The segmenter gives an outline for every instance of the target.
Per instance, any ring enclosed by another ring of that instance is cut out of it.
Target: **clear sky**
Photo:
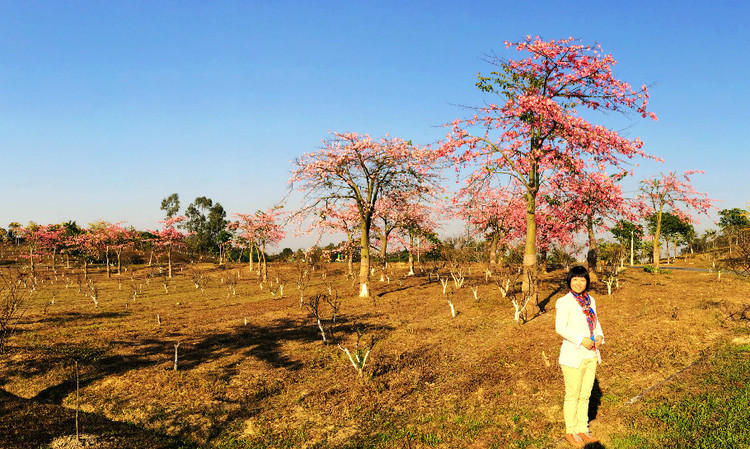
[[[123,221],[140,229],[159,227],[161,198],[178,192],[184,209],[198,195],[220,202],[229,214],[268,208],[285,196],[293,158],[317,149],[330,130],[397,136],[421,145],[441,139],[447,131],[439,125],[467,114],[459,105],[478,105],[490,100],[475,89],[476,73],[492,70],[482,57],[491,54],[514,56],[502,43],[536,35],[549,39],[576,37],[587,43],[598,43],[617,60],[616,75],[635,86],[651,85],[650,107],[660,121],[605,117],[632,137],[641,136],[647,152],[665,159],[664,164],[644,163],[636,172],[637,179],[663,171],[706,170],[694,178],[694,187],[721,201],[719,208],[748,207],[750,171],[750,112],[750,30],[750,3],[743,1],[429,1],[0,1],[0,175],[3,191],[0,201],[0,226],[32,220],[43,224],[74,220],[83,225],[96,220]],[[699,229],[714,226],[704,218]],[[292,238],[281,246],[296,246]]]

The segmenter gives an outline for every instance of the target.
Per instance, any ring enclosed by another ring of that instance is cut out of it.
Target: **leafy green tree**
[[[178,193],[174,193],[169,196],[163,199],[162,200],[160,208],[165,211],[167,219],[173,218],[179,211],[180,203]]]
[[[286,247],[287,248],[283,248],[279,255],[280,260],[286,261],[291,259],[294,255],[294,251],[290,248]]]
[[[610,230],[610,232],[623,249],[630,253],[631,261],[631,266],[633,263],[634,254],[640,250],[643,246],[643,236],[644,234],[642,225],[625,220],[619,220]]]
[[[750,227],[750,220],[748,217],[748,211],[737,208],[733,208],[731,209],[724,209],[719,212],[720,219],[718,224],[722,229],[733,228],[739,228]]]
[[[661,237],[666,242],[667,256],[667,260],[669,260],[669,243],[672,242],[675,247],[675,256],[677,252],[676,247],[679,242],[686,242],[689,244],[695,237],[695,230],[691,224],[676,215],[669,212],[662,212],[661,221]],[[649,229],[653,236],[657,227],[658,214],[650,214],[647,218]]]
[[[732,241],[739,238],[739,234],[743,229],[750,228],[750,220],[748,217],[748,211],[737,208],[730,209],[724,209],[719,212],[720,219],[718,224],[722,228],[724,236],[727,240],[729,244],[730,256],[732,253]]]
[[[21,236],[20,235],[20,231],[22,228],[21,224],[17,222],[11,222],[8,226],[8,241],[15,241],[15,245],[19,245]]]
[[[225,231],[227,223],[225,210],[218,201],[215,205],[210,198],[204,197],[197,197],[194,202],[189,205],[186,210],[187,221],[184,227],[192,234],[188,238],[188,244],[193,251],[200,253],[220,254],[220,239],[222,231]]]

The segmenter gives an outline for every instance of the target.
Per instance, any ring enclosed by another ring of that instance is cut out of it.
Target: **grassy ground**
[[[458,314],[453,318],[440,281],[424,273],[408,278],[404,267],[391,265],[388,282],[372,281],[373,298],[358,299],[356,282],[345,277],[346,264],[335,264],[310,272],[303,297],[332,292],[341,299],[333,337],[351,352],[357,347],[357,328],[363,331],[360,347],[376,338],[361,379],[337,344],[324,344],[317,325],[308,308],[300,307],[299,269],[291,265],[271,267],[270,281],[261,286],[257,273],[244,266],[184,265],[171,280],[156,268],[140,267],[110,278],[98,272],[93,275],[98,307],[91,298],[92,290],[79,271],[42,272],[43,281],[28,302],[7,353],[0,358],[0,382],[6,396],[0,430],[0,447],[47,447],[58,437],[75,433],[70,418],[76,395],[73,361],[80,365],[80,399],[85,418],[81,431],[117,441],[148,441],[140,447],[171,447],[276,448],[434,447],[447,448],[562,447],[562,379],[557,363],[560,340],[554,333],[554,300],[563,294],[564,271],[548,273],[542,280],[541,300],[544,311],[520,327],[513,320],[513,308],[477,265],[461,289],[451,279],[447,287]],[[593,288],[606,338],[592,406],[592,429],[602,438],[603,447],[659,447],[672,444],[685,433],[704,438],[694,427],[706,422],[717,423],[710,439],[726,438],[720,429],[731,429],[732,410],[716,415],[695,411],[713,409],[714,404],[747,401],[747,363],[749,282],[724,274],[719,282],[715,273],[677,271],[660,276],[629,268],[620,277],[620,286],[610,297],[601,283]],[[696,268],[708,263],[698,258],[676,263]],[[329,325],[332,310],[323,302],[319,313]],[[175,346],[178,342],[178,370],[174,370]],[[477,301],[469,287],[477,288]]]

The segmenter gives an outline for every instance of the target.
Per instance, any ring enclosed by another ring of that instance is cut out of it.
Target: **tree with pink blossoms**
[[[646,157],[640,139],[630,140],[603,126],[592,124],[579,115],[580,110],[624,112],[632,111],[655,120],[657,116],[646,111],[649,94],[646,85],[637,90],[613,76],[612,71],[615,61],[611,56],[602,52],[601,47],[581,44],[572,38],[547,41],[529,36],[523,41],[505,45],[525,54],[519,60],[492,58],[489,62],[499,68],[486,76],[479,75],[478,88],[482,91],[500,96],[503,102],[480,107],[472,118],[456,120],[448,125],[451,129],[443,148],[453,153],[458,163],[475,163],[477,178],[504,175],[514,177],[523,185],[525,205],[524,291],[529,291],[529,279],[536,278],[537,263],[536,240],[537,229],[536,212],[544,184],[556,173],[582,173],[587,162],[618,169],[625,160],[638,156]],[[469,129],[478,129],[472,135]]]
[[[353,276],[353,260],[354,252],[357,246],[354,241],[360,228],[360,219],[358,210],[355,204],[348,204],[336,209],[332,203],[330,208],[320,210],[314,218],[305,232],[309,233],[315,230],[318,232],[324,231],[334,234],[344,234],[346,240],[336,248],[339,250],[345,252],[347,255],[348,275]]]
[[[688,207],[706,215],[713,206],[712,201],[706,193],[697,192],[691,184],[690,178],[693,174],[705,173],[701,170],[690,170],[679,176],[672,171],[666,174],[662,173],[659,177],[645,179],[641,182],[640,197],[646,204],[645,215],[655,214],[655,224],[652,241],[654,266],[658,271],[661,251],[659,241],[662,225],[662,214],[667,211],[689,224],[696,223],[688,212]]]
[[[438,182],[438,175],[434,168],[438,155],[434,150],[413,145],[409,142],[396,138],[386,137],[376,140],[368,136],[354,133],[332,133],[333,137],[325,141],[322,149],[298,158],[294,163],[296,168],[290,181],[292,187],[296,184],[299,191],[304,192],[306,201],[297,213],[301,216],[319,216],[322,211],[332,208],[339,209],[351,206],[356,208],[359,220],[360,248],[361,258],[359,280],[361,297],[369,297],[370,251],[370,235],[378,199],[389,196],[392,192],[407,191],[425,192]]]
[[[133,229],[127,229],[121,226],[122,221],[117,223],[107,223],[105,227],[101,230],[103,239],[103,243],[105,246],[106,262],[109,267],[109,250],[112,249],[115,253],[117,261],[117,274],[121,275],[121,256],[124,249],[133,245],[136,233]],[[108,267],[107,272],[108,278],[110,275],[110,271]]]
[[[175,216],[158,222],[163,225],[161,230],[156,231],[148,230],[153,236],[153,243],[156,248],[166,253],[168,262],[168,277],[172,279],[172,252],[177,249],[186,247],[185,240],[187,235],[177,229],[179,224],[188,219],[184,216]]]
[[[25,228],[19,228],[16,233],[17,235],[23,239],[27,247],[27,253],[20,256],[20,257],[29,259],[30,269],[33,276],[35,273],[35,263],[37,260],[41,260],[41,256],[40,252],[43,246],[42,239],[43,241],[43,232],[39,231],[44,228],[33,222],[29,222]]]
[[[236,213],[234,214],[238,219],[231,228],[238,230],[238,236],[242,238],[248,244],[250,251],[250,259],[252,265],[252,247],[257,249],[262,272],[262,279],[265,283],[268,277],[268,270],[265,252],[267,247],[277,245],[285,236],[285,232],[281,220],[283,216],[283,212],[280,207],[273,207],[265,211],[257,211],[253,214],[244,214]]]
[[[413,263],[412,244],[419,241],[418,237],[433,233],[437,226],[431,218],[430,212],[437,203],[437,190],[430,185],[430,188],[412,191],[395,191],[386,196],[382,196],[376,203],[375,209],[373,230],[380,245],[380,255],[383,273],[385,272],[389,240],[393,240],[409,252],[409,260],[410,274],[413,275]],[[405,237],[409,237],[408,242]]]
[[[596,271],[598,256],[598,245],[595,231],[607,229],[607,223],[614,223],[621,218],[635,220],[639,218],[634,210],[638,208],[639,201],[627,200],[623,194],[622,187],[618,182],[624,178],[624,172],[611,176],[603,171],[591,169],[575,176],[567,176],[555,178],[552,182],[558,203],[563,213],[568,216],[562,220],[570,224],[572,229],[585,232],[588,238],[587,266],[592,279],[596,281]]]
[[[409,271],[407,275],[411,276],[415,274],[414,269],[414,255],[416,252],[418,264],[419,262],[420,253],[425,253],[431,251],[438,240],[436,234],[438,226],[434,219],[434,213],[436,208],[427,204],[417,203],[408,203],[398,223],[396,237],[401,247],[405,248],[408,254],[408,265]]]
[[[452,200],[453,205],[457,207],[456,215],[467,223],[474,231],[484,234],[489,246],[488,251],[489,267],[493,272],[497,266],[498,252],[499,245],[506,243],[512,238],[513,232],[517,233],[520,229],[523,217],[519,217],[519,211],[523,211],[522,197],[512,191],[512,186],[491,187],[486,178],[481,182],[468,182]]]
[[[83,264],[84,277],[88,280],[88,269],[91,262],[100,257],[100,237],[96,229],[92,230],[93,229],[80,229],[79,233],[70,237],[68,243],[68,251],[76,256]]]

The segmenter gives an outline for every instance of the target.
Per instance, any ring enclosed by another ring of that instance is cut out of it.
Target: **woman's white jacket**
[[[590,350],[581,345],[585,337],[590,339],[590,331],[583,310],[570,292],[556,301],[556,331],[563,339],[560,350],[559,361],[561,365],[578,368],[583,359],[594,357],[601,363],[601,358],[598,349]],[[593,336],[601,336],[604,343],[604,338],[597,312],[597,318]],[[596,314],[597,311],[595,300],[591,296],[591,306]]]

